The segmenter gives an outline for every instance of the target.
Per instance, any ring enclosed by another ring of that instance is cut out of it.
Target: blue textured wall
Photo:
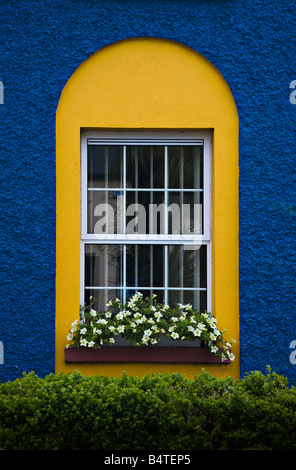
[[[295,323],[295,235],[296,231],[295,162],[296,107],[289,102],[289,83],[296,78],[295,61],[295,27],[294,2],[285,0],[251,0],[242,2],[237,0],[113,0],[109,1],[95,0],[0,0],[1,17],[0,32],[1,47],[0,62],[0,80],[5,84],[4,104],[0,106],[0,176],[1,180],[0,197],[0,287],[1,291],[0,338],[4,345],[4,364],[0,364],[0,380],[12,380],[24,371],[35,370],[41,377],[54,371],[55,291],[55,112],[62,89],[79,64],[97,50],[109,44],[129,37],[150,36],[170,39],[185,44],[207,57],[221,72],[230,86],[238,108],[240,120],[240,289],[241,373],[256,369],[265,370],[266,365],[287,376],[295,383],[296,366],[290,363],[290,342],[296,338]]]

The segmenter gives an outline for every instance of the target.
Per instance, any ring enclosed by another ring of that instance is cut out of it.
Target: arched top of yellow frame
[[[67,82],[60,98],[56,116],[57,218],[56,315],[56,371],[70,370],[70,366],[64,363],[64,348],[70,325],[79,315],[80,273],[80,149],[81,129],[144,129],[184,130],[213,129],[212,164],[212,300],[213,312],[222,328],[227,330],[229,338],[239,339],[238,264],[238,116],[231,90],[220,73],[206,58],[188,47],[169,40],[153,38],[135,38],[121,41],[99,50],[79,66]],[[219,376],[228,375],[239,376],[239,346],[237,342],[233,351],[237,359],[229,367],[214,366],[209,369]],[[141,374],[148,371],[145,365],[135,367],[124,363],[124,370],[131,373]],[[192,376],[197,372],[197,365],[181,365],[182,372]],[[115,365],[104,370],[100,364],[99,370],[115,376],[122,370]],[[85,366],[84,371],[91,373],[97,371],[96,365]],[[149,371],[159,371],[158,365],[147,365]],[[175,371],[175,365],[166,365],[166,371]]]
[[[57,117],[69,119],[72,127],[76,124],[80,127],[123,128],[214,128],[223,123],[224,127],[237,126],[237,113],[233,97],[228,85],[217,69],[201,55],[188,47],[169,40],[153,38],[135,38],[121,41],[99,50],[79,66],[65,86],[59,104]]]

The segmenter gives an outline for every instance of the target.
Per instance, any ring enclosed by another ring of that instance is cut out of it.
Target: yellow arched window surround
[[[135,38],[116,43],[100,50],[79,66],[67,83],[61,95],[56,118],[57,203],[56,306],[56,372],[79,369],[86,374],[121,375],[123,371],[132,374],[142,375],[148,372],[178,372],[191,377],[204,367],[213,375],[239,377],[238,238],[238,115],[232,94],[227,84],[217,69],[202,56],[191,49],[176,42],[153,38]],[[238,341],[232,348],[236,358],[230,365],[126,363],[122,364],[108,363],[76,365],[66,364],[64,360],[64,349],[70,325],[79,316],[80,292],[81,170],[80,166],[81,148],[81,135],[83,130],[201,130],[211,130],[212,135],[212,310],[220,328],[227,329],[227,336]]]

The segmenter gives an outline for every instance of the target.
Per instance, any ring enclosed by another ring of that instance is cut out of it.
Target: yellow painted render
[[[239,378],[239,359],[238,242],[238,115],[232,94],[224,79],[214,66],[198,53],[187,47],[175,42],[156,38],[135,38],[116,43],[100,50],[80,65],[67,82],[60,99],[56,117],[57,236],[56,273],[56,372],[79,370],[85,375],[96,374],[119,376],[124,372],[135,375],[142,376],[149,372],[177,372],[191,378],[204,368],[214,376]],[[218,328],[227,329],[226,338],[234,338],[237,342],[232,349],[236,357],[235,361],[230,365],[123,363],[65,364],[64,350],[67,335],[73,321],[79,317],[80,260],[80,138],[82,129],[133,129],[202,130],[209,129],[213,130],[212,157],[212,277],[212,311],[217,320]]]

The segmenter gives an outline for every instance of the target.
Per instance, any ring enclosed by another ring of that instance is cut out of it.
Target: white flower
[[[115,342],[114,338],[110,338],[109,341],[109,343],[115,343]]]
[[[88,343],[88,347],[93,347],[95,343],[94,341],[89,341]]]
[[[157,344],[157,340],[154,338],[151,339],[151,344],[154,344],[152,345]]]
[[[159,312],[157,312],[153,315],[156,317],[156,321],[159,321],[162,316],[163,315]]]
[[[97,312],[93,309],[91,309],[90,314],[90,315],[95,317],[97,314]]]
[[[124,331],[124,325],[120,325],[117,329],[119,333],[125,332]]]
[[[107,321],[104,319],[100,319],[95,323],[100,324],[107,324]]]
[[[218,347],[216,346],[212,346],[211,348],[211,352],[214,353],[218,351]]]
[[[110,318],[112,315],[112,313],[110,312],[106,312],[105,314],[106,318]]]
[[[187,327],[188,331],[192,331],[193,332],[194,331],[194,327],[191,325],[190,325]]]
[[[70,341],[73,339],[73,334],[71,333],[69,333],[67,337],[67,340]]]
[[[153,332],[149,329],[144,331],[144,335],[150,336],[152,333]]]
[[[193,331],[194,336],[200,336],[201,334],[201,330],[197,328],[194,330]]]
[[[232,353],[227,353],[230,360],[233,361],[235,359],[235,355]]]
[[[112,325],[111,325],[108,327],[110,331],[114,331],[115,329],[116,328]]]
[[[173,332],[175,330],[176,326],[174,325],[170,327],[169,327],[168,331],[171,332]]]
[[[107,304],[106,302],[106,307],[111,306],[112,306],[112,302],[110,299]]]
[[[149,340],[149,336],[144,334],[142,338],[142,342],[145,344],[147,344],[147,343]]]
[[[175,339],[179,338],[179,334],[175,332],[174,332],[170,335]]]
[[[206,312],[205,313],[201,313],[201,316],[207,319],[211,318],[210,317]]]
[[[87,329],[86,328],[82,328],[80,331],[80,332],[83,336],[87,331]]]
[[[83,338],[80,342],[80,345],[83,346],[87,346],[87,341],[84,339]]]
[[[170,319],[174,322],[177,322],[178,320],[178,318],[177,317],[173,317]]]
[[[123,319],[123,315],[121,312],[116,315],[116,319],[121,320]]]
[[[71,332],[74,333],[77,328],[78,320],[76,320],[72,323],[71,327],[72,325]]]

